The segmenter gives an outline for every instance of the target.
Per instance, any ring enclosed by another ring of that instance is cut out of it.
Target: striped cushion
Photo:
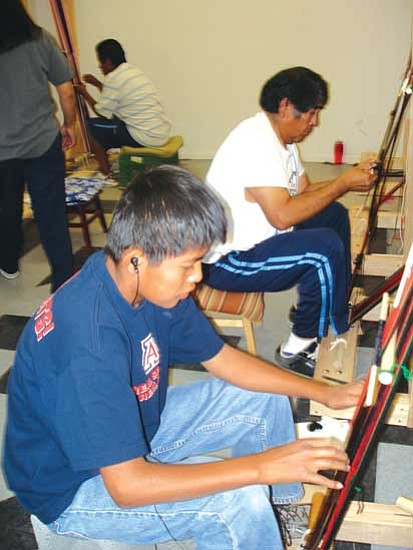
[[[229,314],[244,317],[255,323],[261,322],[264,312],[263,292],[231,292],[218,290],[201,283],[194,291],[194,297],[201,309],[207,312]]]

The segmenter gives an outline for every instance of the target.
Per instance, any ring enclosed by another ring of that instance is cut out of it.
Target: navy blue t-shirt
[[[146,455],[150,450],[150,442],[158,428],[167,390],[168,364],[200,362],[213,358],[224,344],[190,297],[173,308],[165,309],[144,301],[135,309],[122,297],[106,268],[104,255],[101,251],[90,258],[80,273],[62,287],[41,306],[26,326],[18,345],[15,361],[8,384],[8,417],[5,442],[4,469],[9,485],[27,511],[36,515],[45,523],[53,521],[68,507],[81,483],[99,473],[99,468]]]

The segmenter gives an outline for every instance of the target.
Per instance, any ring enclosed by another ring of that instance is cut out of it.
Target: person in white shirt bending
[[[98,161],[101,172],[106,176],[110,176],[110,166],[106,151],[111,148],[118,148],[126,145],[136,147],[155,147],[164,145],[170,136],[171,124],[160,101],[156,88],[148,77],[139,68],[127,63],[125,53],[120,43],[113,39],[106,39],[96,45],[96,52],[100,67],[104,76],[103,83],[93,75],[87,74],[83,76],[84,82],[97,88],[100,92],[100,98],[96,101],[88,92],[85,85],[79,88],[80,93],[84,96],[88,104],[99,117],[89,119],[88,123],[89,133],[92,149]]]

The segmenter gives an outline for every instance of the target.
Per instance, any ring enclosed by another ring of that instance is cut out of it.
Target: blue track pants
[[[293,330],[297,336],[306,338],[327,336],[329,324],[336,335],[348,330],[348,305],[347,300],[351,271],[350,240],[350,228],[347,210],[340,203],[333,203],[312,219],[297,226],[294,231],[271,237],[247,251],[234,251],[221,258],[214,264],[203,264],[204,282],[217,289],[231,291],[249,291],[278,292],[297,286],[298,295],[297,310]]]

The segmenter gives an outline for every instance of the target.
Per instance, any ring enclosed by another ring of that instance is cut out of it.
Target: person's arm
[[[56,88],[59,98],[60,105],[63,113],[64,121],[63,125],[61,128],[63,150],[69,149],[75,145],[75,130],[76,110],[75,95],[72,82],[68,81],[56,86]]]
[[[99,112],[95,109],[97,102],[89,93],[86,88],[87,87],[83,84],[78,84],[76,87],[77,92],[81,94],[83,96],[87,103],[94,112],[99,116],[101,116]]]
[[[305,172],[300,176],[299,185],[299,192],[312,191],[316,191],[324,188],[331,185],[335,180],[330,180],[315,182],[311,182]],[[377,169],[377,161],[373,158],[369,158],[364,161],[355,168],[366,168],[371,171]],[[351,169],[344,173],[343,176],[351,175]],[[350,189],[351,191],[355,191],[357,189]],[[376,174],[371,173],[377,177],[377,171]]]
[[[121,507],[134,507],[166,502],[187,500],[219,492],[256,484],[270,485],[276,483],[302,482],[322,485],[332,489],[339,489],[343,486],[337,482],[329,479],[317,472],[321,470],[348,470],[348,456],[338,446],[323,438],[300,440],[251,455],[208,463],[180,465],[176,464],[163,464],[148,462],[143,458],[138,458],[118,464],[101,468],[100,471],[106,487],[114,501]]]
[[[164,502],[186,500],[254,484],[266,484],[298,482],[317,484],[333,489],[341,489],[340,484],[318,473],[324,470],[348,471],[348,458],[345,452],[328,440],[323,438],[303,439],[247,456],[206,463],[181,465],[152,463],[140,458],[101,468],[100,472],[111,497],[122,507],[134,507]],[[362,389],[361,381],[343,386],[330,386],[322,382],[314,381],[280,369],[273,365],[224,344],[220,352],[213,358],[204,362],[204,366],[214,375],[246,389],[311,398],[334,408],[348,407],[356,404]]]
[[[372,186],[377,178],[377,174],[373,169],[375,161],[367,161],[357,166],[352,168],[331,182],[322,182],[318,184],[311,184],[305,174],[300,177],[299,186],[300,193],[292,197],[287,189],[279,187],[247,187],[246,192],[246,200],[259,203],[269,223],[278,229],[283,230],[308,220],[323,210],[338,198],[350,191],[368,191]]]
[[[101,92],[103,87],[103,83],[94,76],[95,75],[90,74],[86,74],[82,76],[83,81],[86,83],[91,85],[95,87]]]
[[[84,97],[88,104],[98,116],[108,119],[111,119],[116,111],[117,106],[119,102],[119,91],[113,79],[111,80],[112,86],[107,86],[96,79],[94,84],[100,91],[100,95],[98,100],[95,100],[88,92],[85,84],[78,85],[77,88]]]
[[[213,375],[241,388],[258,392],[266,392],[303,398],[312,399],[329,407],[335,409],[347,408],[356,405],[362,390],[363,384],[361,380],[340,386],[334,385],[304,377],[278,367],[273,364],[247,354],[228,345],[224,345],[220,352],[212,359],[203,363],[206,369]]]

